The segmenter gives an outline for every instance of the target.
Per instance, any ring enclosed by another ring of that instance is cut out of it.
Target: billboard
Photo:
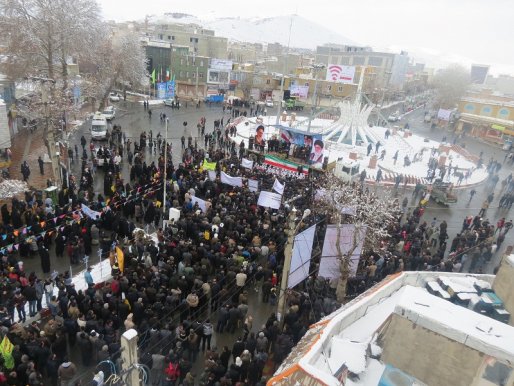
[[[233,62],[230,60],[212,58],[210,64],[210,69],[212,69],[226,71],[230,72],[231,71],[233,66]]]
[[[157,98],[160,99],[170,99],[175,97],[175,81],[167,81],[169,82],[164,82],[156,83]]]
[[[230,75],[230,71],[209,69],[207,75],[207,82],[213,84],[229,84]]]
[[[329,64],[327,71],[326,80],[338,83],[352,84],[355,76],[355,66],[340,65],[334,64]]]
[[[471,67],[471,82],[475,84],[485,84],[488,75],[489,67],[490,66],[486,65],[473,64]]]
[[[340,268],[340,262],[336,245],[338,237],[338,229],[336,225],[328,225],[325,236],[319,268],[319,276],[326,278],[337,278],[341,275]],[[354,224],[340,224],[339,245],[343,255],[347,254],[354,246],[354,233],[356,229]],[[356,237],[357,246],[353,251],[350,257],[350,276],[355,276],[357,271],[367,228],[365,227],[359,229],[359,233]]]
[[[305,99],[306,98],[308,97],[309,87],[310,86],[295,85],[291,85],[290,88],[290,96],[294,96]]]

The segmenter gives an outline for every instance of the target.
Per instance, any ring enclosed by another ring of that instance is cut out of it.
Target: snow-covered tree
[[[464,94],[470,84],[470,72],[460,65],[454,64],[439,72],[434,78],[431,85],[435,88],[436,93],[435,106],[439,108],[450,109],[454,108],[459,100]]]
[[[389,238],[388,228],[398,219],[400,211],[398,200],[390,195],[388,191],[382,191],[378,194],[371,191],[362,190],[359,185],[351,185],[334,176],[327,176],[320,183],[321,188],[314,203],[313,208],[317,213],[322,213],[326,215],[328,224],[335,224],[338,230],[336,244],[340,266],[340,276],[336,290],[337,300],[342,303],[345,299],[347,283],[350,273],[350,260],[353,253],[359,244],[361,231],[366,228],[363,250],[371,251],[380,248],[381,242]],[[348,253],[344,254],[341,250],[340,244],[341,232],[340,224],[353,224],[355,229],[351,246]]]
[[[0,31],[3,42],[3,70],[11,79],[16,80],[29,76],[42,76],[58,81],[63,78],[63,83],[55,83],[56,86],[67,87],[67,65],[70,58],[93,53],[95,44],[102,29],[102,24],[98,5],[95,1],[87,0],[0,0]]]
[[[100,109],[102,108],[110,93],[117,84],[124,90],[128,88],[138,88],[143,82],[148,81],[147,64],[147,59],[141,41],[139,34],[133,31],[121,31],[116,33],[112,33],[105,37],[98,48],[97,57],[95,61],[95,67],[88,78],[89,83],[86,92],[92,98],[100,101]]]

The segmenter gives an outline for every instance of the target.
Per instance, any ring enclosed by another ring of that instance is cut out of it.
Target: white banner
[[[279,209],[281,205],[282,196],[276,193],[271,192],[267,191],[261,191],[258,200],[258,205],[275,209]]]
[[[327,69],[326,80],[338,83],[352,84],[355,74],[355,66],[350,66],[333,64],[329,64]]]
[[[288,288],[292,288],[307,278],[309,275],[310,262],[316,226],[315,224],[313,226],[298,234],[294,238],[294,242],[291,263],[288,280]]]
[[[170,208],[169,211],[169,221],[170,221],[174,220],[175,224],[180,218],[180,210],[179,210],[175,208]]]
[[[251,192],[257,192],[259,189],[259,184],[258,180],[248,179],[248,187]]]
[[[241,166],[248,169],[252,169],[253,167],[253,161],[250,160],[242,157]]]
[[[275,179],[272,189],[273,190],[282,195],[284,194],[285,184],[279,183],[281,182],[277,179]]]
[[[242,187],[242,177],[233,177],[228,175],[222,171],[221,174],[221,182],[232,186],[238,187]]]
[[[437,117],[442,120],[449,121],[451,116],[452,111],[450,110],[443,109],[439,109],[438,112]]]
[[[216,171],[208,171],[208,176],[211,181],[215,181],[216,179]]]
[[[337,278],[341,275],[340,268],[340,262],[336,245],[338,230],[336,225],[329,225],[327,228],[323,246],[319,269],[319,276],[326,278]],[[354,247],[353,243],[355,228],[355,224],[342,224],[340,227],[340,236],[339,241],[341,252],[344,256]],[[363,226],[360,230],[356,238],[357,245],[350,258],[350,276],[355,276],[357,271],[367,228]]]
[[[206,204],[205,200],[199,198],[193,195],[191,199],[193,206],[197,203],[198,203],[198,206],[205,214],[206,210]]]
[[[87,206],[83,204],[81,204],[81,209],[84,214],[90,218],[94,220],[99,220],[101,216],[101,212],[98,212],[91,209]]]

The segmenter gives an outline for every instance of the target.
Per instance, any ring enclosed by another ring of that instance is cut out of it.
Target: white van
[[[103,140],[107,139],[107,121],[105,117],[102,113],[98,112],[97,111],[93,117],[91,125],[91,135],[93,140]]]

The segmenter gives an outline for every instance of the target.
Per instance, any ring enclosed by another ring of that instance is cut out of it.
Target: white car
[[[400,121],[401,117],[395,114],[393,114],[389,116],[388,119],[389,122],[395,122]]]
[[[268,107],[273,107],[274,105],[274,104],[272,99],[268,99],[265,101],[265,105]]]
[[[104,115],[105,119],[109,121],[114,119],[115,117],[115,110],[113,106],[109,106],[105,108],[102,113]]]
[[[111,92],[109,96],[109,100],[112,102],[116,102],[120,101],[121,98],[120,94],[119,94],[115,92]]]

